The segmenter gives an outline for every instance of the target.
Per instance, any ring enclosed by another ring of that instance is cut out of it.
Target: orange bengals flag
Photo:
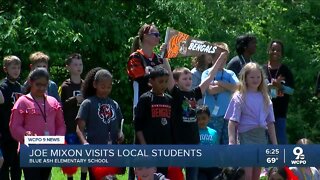
[[[171,28],[167,28],[165,40],[165,44],[167,44],[167,48],[163,56],[163,57],[168,58],[182,57],[193,56],[197,56],[203,54],[214,54],[219,53],[223,50],[222,49],[209,42],[198,40],[182,32],[175,30]]]

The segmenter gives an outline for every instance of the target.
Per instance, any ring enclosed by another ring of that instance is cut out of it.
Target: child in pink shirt
[[[37,68],[29,74],[28,81],[30,87],[27,91],[28,94],[20,97],[13,107],[10,120],[10,131],[14,139],[15,139],[21,143],[24,143],[24,136],[41,136],[48,135],[53,136],[57,135],[64,136],[66,129],[63,117],[63,113],[60,105],[58,101],[54,98],[50,96],[46,95],[46,92],[49,81],[49,74],[45,68]],[[51,167],[47,168],[23,168],[25,180],[37,180],[48,179],[51,171]]]

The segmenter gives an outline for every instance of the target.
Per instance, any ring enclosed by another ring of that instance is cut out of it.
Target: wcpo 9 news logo
[[[308,162],[305,160],[305,156],[304,153],[303,148],[299,147],[295,147],[293,150],[293,153],[295,157],[295,160],[291,160],[291,164],[294,165],[304,165]]]

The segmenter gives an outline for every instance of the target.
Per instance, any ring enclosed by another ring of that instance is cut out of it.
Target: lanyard
[[[244,57],[243,56],[242,54],[241,56],[239,56],[241,68],[241,70],[246,63],[246,61]],[[252,61],[250,57],[249,62],[251,62]]]
[[[46,110],[45,102],[45,98],[44,96],[43,101],[44,111],[42,111],[42,109],[38,102],[36,101],[34,97],[30,94],[34,101],[37,105],[39,108],[43,118],[46,124],[47,122],[47,118],[45,110]]]
[[[220,81],[224,80],[223,79],[224,71],[222,68],[222,74],[221,72]],[[213,96],[216,102],[217,102],[218,94],[214,94]],[[219,80],[219,79],[214,78],[214,80]]]
[[[280,68],[278,68],[274,77],[273,78],[270,70],[271,68],[272,67],[268,66],[268,71],[270,78],[270,80],[275,79],[277,78],[279,71],[281,67],[281,63],[279,67]]]

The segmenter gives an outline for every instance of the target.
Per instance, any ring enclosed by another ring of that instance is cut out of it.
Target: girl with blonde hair
[[[274,116],[272,104],[268,94],[267,86],[264,81],[265,77],[262,68],[256,63],[247,63],[240,73],[240,84],[238,90],[234,94],[228,107],[225,118],[229,120],[228,127],[229,144],[232,145],[236,144],[236,134],[238,133],[240,145],[243,144],[267,144],[268,142],[266,132],[267,129],[272,144],[277,144],[274,123]],[[245,170],[246,179],[257,180],[259,179],[261,169],[258,167],[247,167]]]

